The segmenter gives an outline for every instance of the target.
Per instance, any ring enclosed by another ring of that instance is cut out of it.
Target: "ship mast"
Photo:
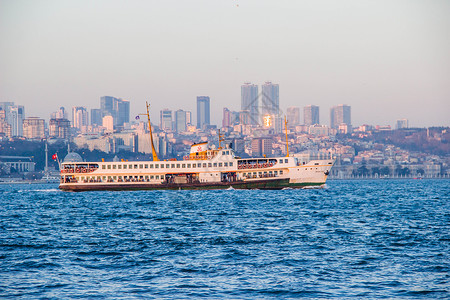
[[[223,137],[225,136],[220,134],[222,133],[221,132],[219,128],[218,133],[219,131],[219,149],[222,149],[221,144],[222,141],[224,141]]]
[[[286,157],[289,157],[289,147],[288,142],[287,127],[287,122],[286,117],[285,115],[285,119],[284,121],[285,125],[286,141],[286,147],[287,153]]]
[[[156,151],[154,145],[153,140],[152,129],[150,119],[149,108],[150,106],[146,100],[146,105],[147,113],[145,114],[138,114],[141,115],[146,115],[148,119],[148,123],[149,129],[150,139],[152,150],[153,161],[159,161],[159,159]]]

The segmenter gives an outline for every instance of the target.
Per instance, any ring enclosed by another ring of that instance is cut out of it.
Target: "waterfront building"
[[[201,129],[206,125],[210,125],[210,97],[208,96],[198,96],[197,99],[197,128]]]
[[[164,131],[171,131],[172,129],[172,111],[168,109],[164,109],[160,111],[160,129]]]
[[[44,139],[45,137],[45,120],[37,117],[27,117],[23,122],[23,136],[28,139]]]
[[[338,129],[341,124],[351,125],[351,107],[347,105],[340,104],[340,105],[332,107],[330,110],[330,127],[336,129]]]
[[[304,124],[309,126],[310,125],[320,124],[319,115],[319,107],[314,105],[308,105],[304,107]]]
[[[241,86],[241,111],[249,111],[249,125],[257,125],[260,123],[259,116],[259,103],[258,86],[247,82]]]

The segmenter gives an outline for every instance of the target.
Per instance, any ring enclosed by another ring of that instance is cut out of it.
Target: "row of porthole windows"
[[[220,162],[218,163],[196,163],[190,164],[192,163],[184,164],[186,163],[180,164],[125,164],[117,164],[119,165],[114,164],[102,165],[102,169],[151,169],[156,168],[154,169],[163,168],[197,168],[204,167],[202,168],[211,167],[233,167],[233,162]]]

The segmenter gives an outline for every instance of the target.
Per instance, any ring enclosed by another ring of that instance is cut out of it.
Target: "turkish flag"
[[[57,154],[53,154],[52,157],[53,160],[56,160],[57,158]]]

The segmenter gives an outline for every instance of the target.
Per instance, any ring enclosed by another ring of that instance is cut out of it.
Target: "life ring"
[[[264,168],[266,168],[267,167],[267,163],[264,163]]]
[[[82,168],[81,171],[82,173],[86,173],[86,169],[84,168]]]

